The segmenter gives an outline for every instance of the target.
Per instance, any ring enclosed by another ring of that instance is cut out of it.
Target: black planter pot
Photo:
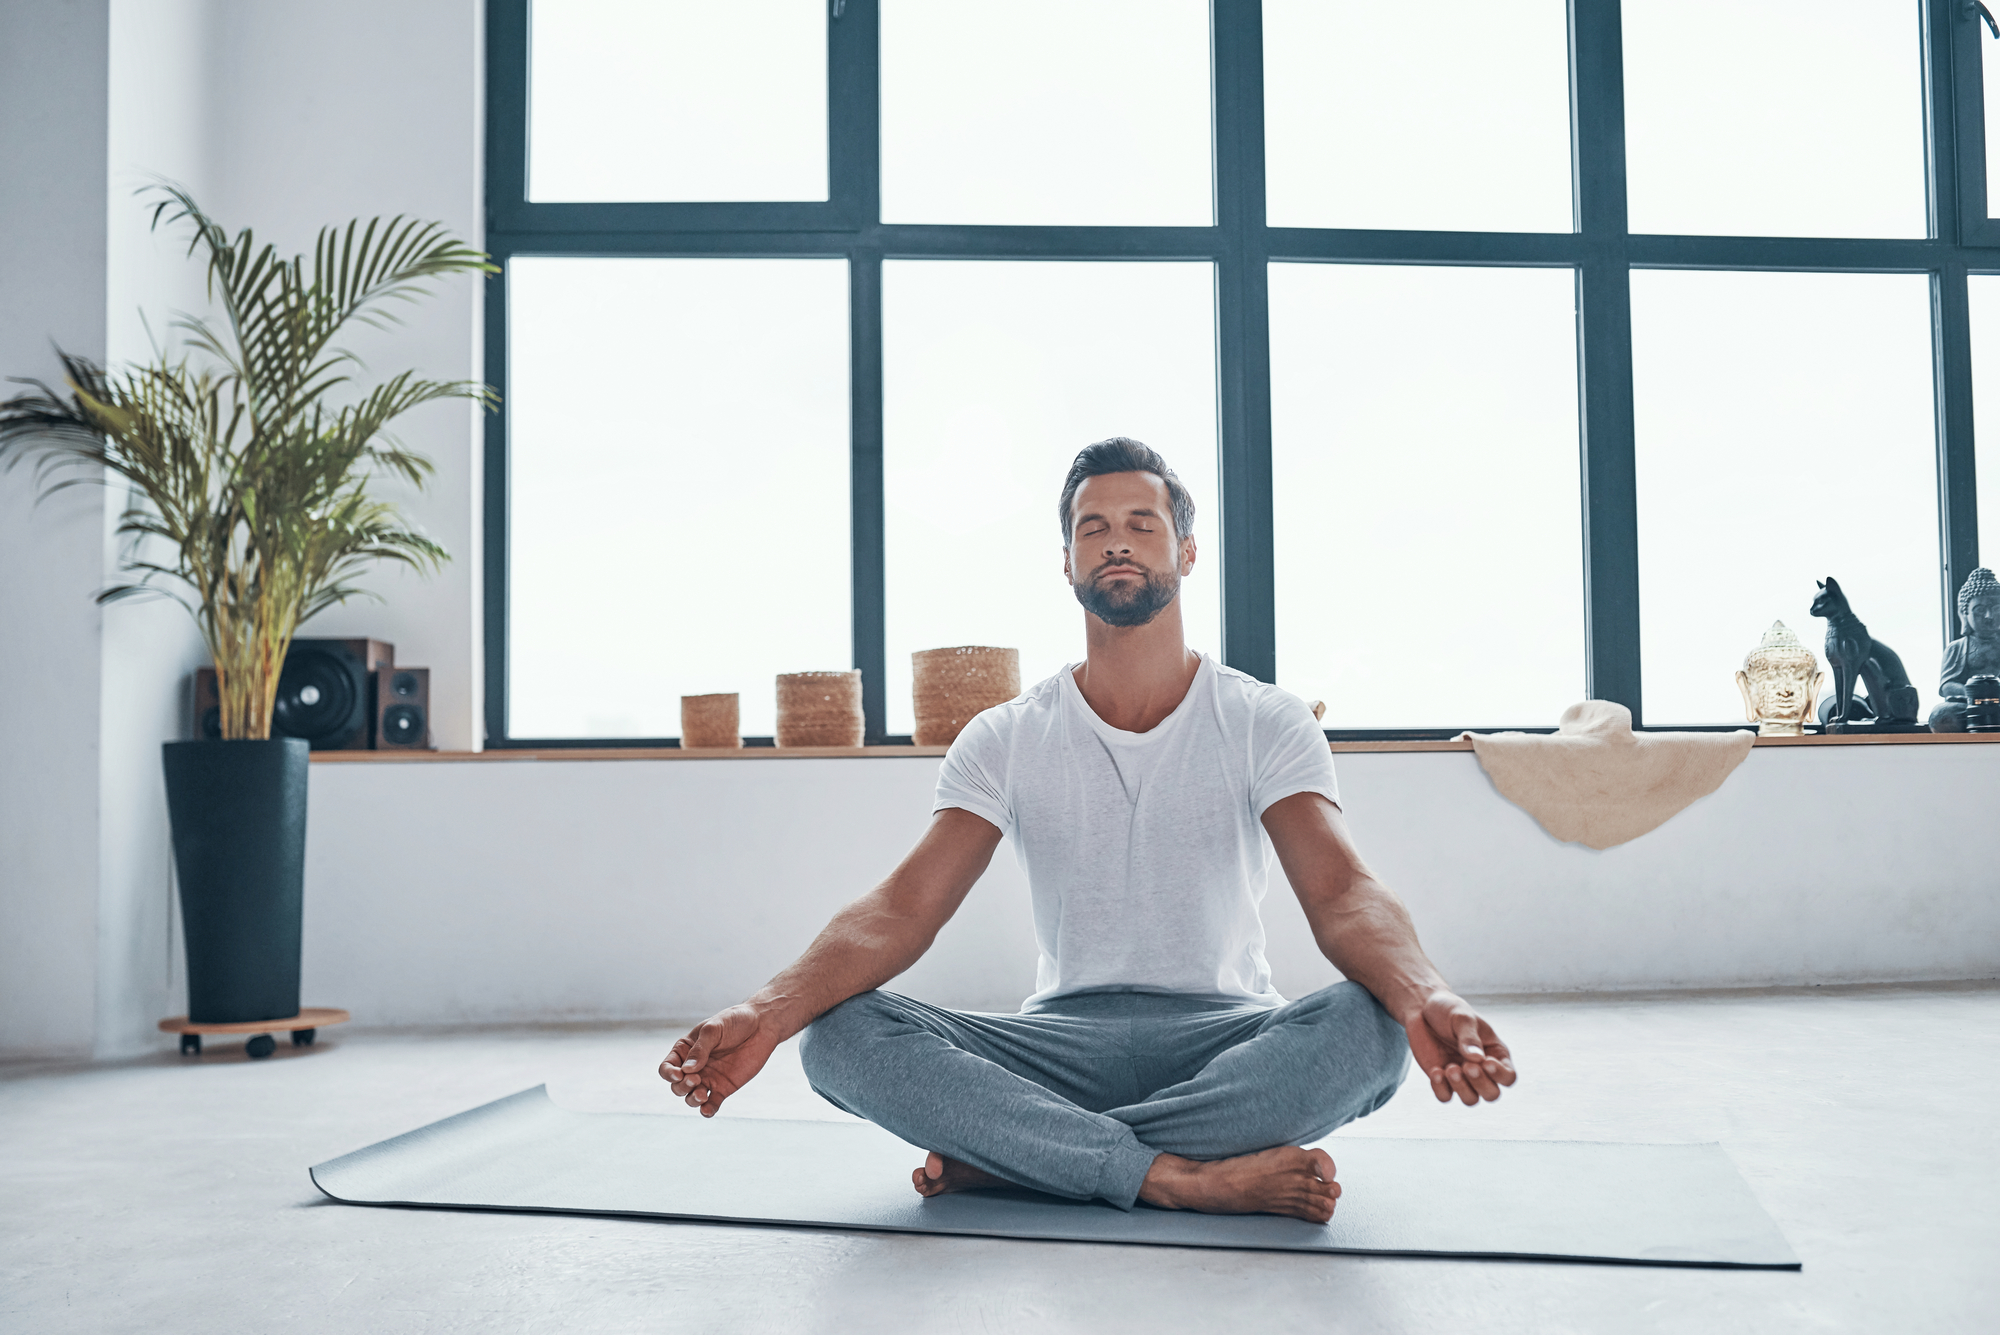
[[[226,1023],[288,1018],[299,1013],[303,870],[307,816],[308,742],[292,738],[267,741],[190,741],[164,744],[163,756],[184,929],[189,985],[189,1018],[196,1023]]]

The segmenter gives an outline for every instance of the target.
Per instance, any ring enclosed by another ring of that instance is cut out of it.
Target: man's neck
[[[1087,658],[1073,672],[1076,685],[1092,711],[1109,726],[1141,734],[1157,726],[1181,704],[1199,669],[1199,658],[1185,646],[1180,604],[1177,598],[1146,626],[1113,628],[1086,611]]]

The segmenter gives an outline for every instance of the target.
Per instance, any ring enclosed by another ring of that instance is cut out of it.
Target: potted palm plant
[[[222,740],[166,743],[164,763],[187,954],[191,1021],[219,1023],[288,1018],[298,1013],[308,744],[270,735],[280,671],[300,623],[362,592],[355,577],[374,561],[398,562],[428,573],[448,559],[446,552],[370,491],[378,478],[398,477],[421,488],[433,468],[388,433],[392,421],[427,401],[457,398],[491,403],[493,391],[476,381],[429,381],[407,371],[364,386],[356,357],[336,344],[344,329],[393,324],[396,304],[416,300],[442,276],[494,269],[438,224],[398,217],[323,229],[311,254],[284,258],[245,229],[232,240],[179,186],[161,185],[152,227],[192,224],[189,257],[205,257],[209,297],[220,318],[180,317],[180,348],[143,364],[107,367],[59,351],[68,382],[63,392],[33,380],[31,391],[0,403],[0,461],[10,467],[32,456],[44,492],[92,480],[125,482],[130,498],[119,523],[126,581],[101,592],[100,602],[153,592],[176,598],[192,613],[216,669]]]

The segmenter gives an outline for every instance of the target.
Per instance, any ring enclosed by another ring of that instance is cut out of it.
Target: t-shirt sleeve
[[[1006,779],[1008,748],[1004,731],[993,716],[1002,711],[990,710],[975,716],[952,744],[941,768],[932,813],[952,808],[963,809],[987,820],[1007,835],[1013,832],[1013,815],[1007,799]]]
[[[1302,699],[1272,687],[1260,700],[1253,719],[1251,793],[1252,809],[1259,818],[1276,802],[1302,792],[1320,793],[1338,807],[1340,802],[1333,760],[1324,732]]]

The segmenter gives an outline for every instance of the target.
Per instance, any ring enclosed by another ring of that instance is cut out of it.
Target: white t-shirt
[[[1283,1003],[1271,984],[1260,911],[1274,852],[1259,818],[1273,803],[1300,792],[1315,792],[1339,802],[1330,749],[1309,708],[1296,697],[1203,656],[1182,704],[1150,732],[1134,733],[1110,727],[1088,707],[1068,666],[1014,700],[976,715],[953,744],[941,770],[934,810],[959,807],[990,821],[1010,839],[1030,884],[1039,953],[1037,988],[1024,1009],[1069,993],[1108,989],[1188,994],[1272,1006]]]

